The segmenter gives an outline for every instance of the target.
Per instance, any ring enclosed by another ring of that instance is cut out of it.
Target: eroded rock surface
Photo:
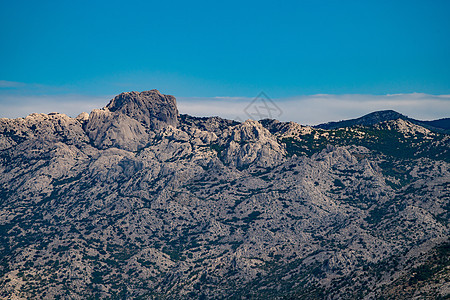
[[[169,127],[170,126],[176,127],[178,123],[178,112],[175,97],[168,95],[163,95],[156,90],[141,92],[129,92],[120,94],[110,101],[108,105],[102,109],[93,110],[90,115],[85,126],[85,130],[95,145],[101,148],[116,147],[132,151],[135,151],[144,147],[154,135],[153,131]]]

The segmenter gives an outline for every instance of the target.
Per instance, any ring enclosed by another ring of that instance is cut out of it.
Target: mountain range
[[[216,117],[195,117],[178,113],[175,97],[152,91],[119,94],[103,108],[72,118],[60,113],[32,114],[24,118],[0,119],[0,297],[7,299],[447,299],[450,294],[450,254],[449,231],[450,187],[448,119],[427,122],[414,120],[392,111],[376,112],[358,119],[319,125],[315,127],[274,120],[236,122]]]
[[[391,110],[384,110],[382,111],[376,111],[358,118],[354,119],[345,120],[336,122],[330,122],[317,125],[316,128],[327,129],[336,129],[354,126],[357,125],[363,125],[367,126],[374,125],[378,123],[388,121],[401,119],[406,120],[412,123],[426,128],[435,131],[450,133],[450,118],[444,118],[436,120],[426,121],[417,120],[406,116],[395,111]]]

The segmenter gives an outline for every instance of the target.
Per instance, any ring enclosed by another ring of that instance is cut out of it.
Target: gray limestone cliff
[[[153,131],[171,126],[176,127],[178,122],[178,112],[175,97],[168,95],[163,95],[156,90],[151,91],[122,93],[114,98],[110,102],[106,107],[92,111],[85,125],[86,132],[93,141],[95,145],[103,148],[114,147],[134,151],[140,149],[145,146],[153,135]]]

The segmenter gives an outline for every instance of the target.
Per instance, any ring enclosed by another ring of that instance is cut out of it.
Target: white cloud
[[[15,88],[24,86],[25,84],[20,82],[8,81],[4,80],[0,80],[0,88]]]
[[[295,97],[280,99],[272,99],[282,111],[282,115],[277,119],[284,121],[294,121],[303,124],[308,124],[312,125],[327,122],[359,117],[363,115],[374,111],[391,109],[416,119],[426,120],[450,117],[450,95],[433,95],[417,93],[411,94],[379,95],[359,95],[355,94],[345,95],[337,95],[323,94]],[[253,98],[231,98],[221,97],[219,98],[179,98],[178,102],[180,113],[185,113],[198,116],[206,116],[217,115],[227,118],[244,120],[250,118],[244,111],[245,107],[253,101]]]
[[[293,121],[303,124],[313,125],[330,121],[335,121],[358,117],[373,111],[391,109],[416,119],[427,120],[450,117],[450,95],[434,95],[416,93],[412,94],[370,95],[337,95],[325,94],[293,97],[273,100],[282,112],[280,116],[273,111],[272,117],[284,121]],[[0,117],[24,117],[33,112],[45,113],[54,112],[64,113],[73,117],[84,111],[89,112],[94,109],[104,107],[114,95],[98,96],[74,95],[31,96],[17,95],[0,95]],[[196,116],[219,116],[225,118],[239,120],[245,120],[250,118],[245,112],[245,108],[250,105],[251,110],[256,106],[251,104],[254,98],[246,97],[177,97],[178,108],[180,113]],[[259,111],[264,112],[264,107],[258,102]]]

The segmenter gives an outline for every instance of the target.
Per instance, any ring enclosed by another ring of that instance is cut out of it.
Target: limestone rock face
[[[170,95],[162,95],[158,90],[149,90],[151,91],[137,92],[128,92],[120,94],[110,101],[110,102],[106,107],[110,112],[123,114],[142,123],[144,127],[152,129],[159,129],[170,125],[176,127],[178,123],[178,111],[175,97]]]
[[[153,135],[152,132],[171,126],[176,127],[178,122],[178,112],[175,97],[167,95],[163,95],[156,90],[151,91],[122,93],[114,98],[110,102],[105,108],[92,111],[85,126],[86,132],[96,146],[104,149],[110,147],[115,147],[132,151],[135,151],[145,146]]]
[[[19,146],[23,142],[31,147],[39,143],[48,143],[63,142],[69,144],[78,144],[89,141],[80,123],[77,119],[71,118],[64,114],[55,113],[43,114],[34,113],[24,118],[12,119],[0,118],[0,149],[4,150],[15,146]]]
[[[253,163],[257,166],[262,167],[272,167],[278,164],[282,161],[286,154],[284,149],[277,141],[276,137],[274,136],[257,121],[248,120],[243,123],[232,128],[224,134],[225,141],[224,161],[237,167],[240,168],[247,166]]]
[[[115,147],[127,150],[134,151],[143,147],[149,142],[149,133],[142,123],[124,114],[118,113],[113,113],[106,108],[99,110],[93,110],[90,115],[88,121],[85,126],[86,132],[95,145],[103,149],[111,147]]]
[[[448,134],[426,129],[407,120],[399,120],[327,130],[272,120],[237,122],[216,117],[200,118],[178,114],[175,98],[154,91],[121,93],[105,107],[73,118],[59,113],[34,114],[18,119],[0,119],[0,299],[123,299],[420,299],[439,299],[448,296],[450,277],[448,270],[450,224],[450,139]]]

